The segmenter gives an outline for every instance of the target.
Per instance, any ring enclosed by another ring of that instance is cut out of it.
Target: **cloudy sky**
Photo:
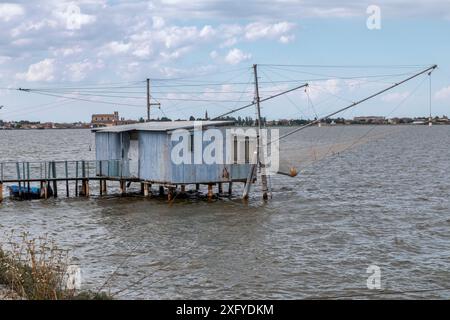
[[[251,65],[259,63],[262,95],[267,96],[306,82],[312,84],[308,92],[300,91],[263,105],[267,118],[295,118],[320,116],[396,82],[431,64],[440,65],[432,79],[432,109],[434,114],[450,114],[450,0],[380,0],[376,1],[326,0],[260,0],[248,1],[202,0],[160,0],[152,1],[90,0],[74,1],[44,0],[40,1],[0,1],[0,107],[0,119],[13,120],[27,119],[42,121],[87,121],[92,113],[119,111],[124,118],[136,118],[145,115],[145,78],[152,78],[152,102],[161,102],[161,108],[153,111],[153,117],[185,118],[191,115],[201,116],[207,109],[210,115],[217,115],[252,100]],[[429,82],[425,75],[345,115],[347,117],[364,114],[391,116],[415,116],[428,114]],[[379,6],[381,15],[381,29],[368,29],[367,21],[372,12],[366,12],[370,5]],[[17,88],[37,89],[33,92],[16,91]],[[255,116],[253,110],[240,115]]]

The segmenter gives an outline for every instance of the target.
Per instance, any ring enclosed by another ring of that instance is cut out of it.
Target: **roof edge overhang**
[[[139,131],[162,132],[169,132],[177,130],[182,129],[188,130],[193,129],[198,125],[203,126],[201,128],[230,126],[234,125],[234,121],[173,121],[169,122],[151,122],[135,124],[127,125],[115,126],[111,127],[95,128],[91,129],[92,132],[97,133],[117,133]]]

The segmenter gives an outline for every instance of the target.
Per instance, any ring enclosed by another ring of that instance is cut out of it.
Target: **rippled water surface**
[[[37,236],[47,233],[62,246],[72,250],[73,260],[82,267],[84,287],[98,288],[115,272],[107,287],[122,298],[183,299],[219,298],[273,298],[294,299],[372,294],[366,287],[366,268],[373,263],[381,268],[383,289],[395,291],[409,291],[450,287],[450,147],[450,126],[421,127],[405,126],[385,134],[394,127],[378,127],[372,132],[378,139],[368,139],[349,150],[339,147],[338,136],[344,141],[365,135],[369,128],[364,127],[338,127],[312,128],[291,137],[282,147],[282,166],[297,166],[302,172],[296,179],[278,175],[271,180],[273,199],[264,205],[258,193],[253,193],[248,205],[237,197],[213,202],[177,200],[171,205],[161,199],[124,198],[54,199],[44,201],[16,202],[6,199],[0,206],[0,238],[4,239],[11,229],[27,231]],[[82,130],[50,131],[0,131],[0,160],[59,160],[94,159],[94,136],[88,131]],[[450,291],[438,290],[393,295],[388,298],[450,298]],[[311,146],[320,146],[332,155],[319,161]],[[119,186],[111,185],[112,191]],[[241,192],[237,186],[236,195]]]

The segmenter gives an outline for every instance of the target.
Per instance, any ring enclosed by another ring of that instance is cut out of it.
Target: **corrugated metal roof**
[[[201,123],[202,127],[221,126],[225,126],[234,124],[234,121],[173,121],[163,122],[156,121],[152,122],[141,123],[128,125],[117,126],[102,128],[96,128],[91,131],[96,132],[108,132],[115,133],[131,131],[171,131],[179,129],[193,129],[195,125]]]

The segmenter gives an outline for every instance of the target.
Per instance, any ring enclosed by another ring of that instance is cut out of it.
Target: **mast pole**
[[[150,119],[150,109],[151,105],[150,98],[150,79],[148,78],[146,79],[147,85],[147,120],[149,123]]]
[[[261,172],[261,178],[263,190],[263,199],[266,200],[268,199],[268,192],[267,179],[265,167],[265,163],[266,159],[265,154],[261,155],[261,139],[262,125],[261,112],[260,101],[259,88],[258,75],[257,64],[254,64],[253,66],[255,81],[255,98],[257,113],[258,122],[257,139],[257,163]],[[261,162],[261,156],[264,158]]]
[[[429,78],[429,125],[431,128],[432,124],[432,76],[432,72],[431,70],[428,74]]]

